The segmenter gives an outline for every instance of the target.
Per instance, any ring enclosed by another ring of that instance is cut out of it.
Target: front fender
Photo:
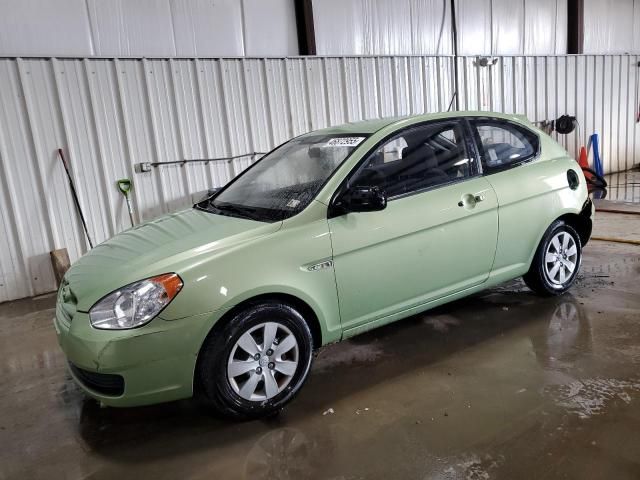
[[[173,320],[214,312],[212,326],[224,312],[244,301],[260,295],[271,294],[282,294],[291,295],[303,301],[313,309],[319,321],[324,343],[340,339],[341,329],[335,280],[333,269],[331,245],[326,218],[296,225],[283,226],[278,232],[226,250],[208,261],[196,264],[178,272],[184,281],[183,289],[161,314],[162,319]],[[307,267],[320,263],[326,264],[323,268],[311,270]]]

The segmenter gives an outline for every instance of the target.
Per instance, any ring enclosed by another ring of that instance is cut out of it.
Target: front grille
[[[101,394],[112,396],[121,396],[124,392],[124,380],[122,376],[115,374],[106,374],[87,371],[80,368],[71,363],[69,363],[70,368],[75,377],[87,388]]]

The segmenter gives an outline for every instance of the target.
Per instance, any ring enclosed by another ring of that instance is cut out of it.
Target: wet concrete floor
[[[604,177],[608,185],[606,191],[605,199],[617,202],[628,202],[640,204],[640,170],[636,170],[610,174]],[[595,197],[600,198],[601,194]]]
[[[103,409],[83,396],[66,373],[64,357],[57,346],[52,323],[54,297],[50,296],[0,305],[0,479],[162,478],[199,479],[315,479],[338,480],[369,479],[517,479],[522,478],[639,479],[640,471],[640,246],[593,241],[585,248],[581,278],[569,294],[547,300],[535,296],[518,281],[320,350],[310,377],[297,399],[279,417],[266,421],[231,423],[219,420],[192,401],[132,409]],[[640,216],[627,216],[628,231],[640,231]],[[607,215],[599,214],[598,228],[606,231]]]

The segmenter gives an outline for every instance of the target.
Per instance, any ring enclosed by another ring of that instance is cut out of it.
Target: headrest
[[[308,152],[309,157],[314,159],[318,159],[322,157],[322,153],[320,147],[316,146],[311,146],[313,147],[309,147]]]
[[[424,162],[424,169],[433,169],[438,168],[438,161],[434,149],[426,144],[420,144],[413,147],[405,147],[402,151],[402,162],[406,161],[412,163]]]

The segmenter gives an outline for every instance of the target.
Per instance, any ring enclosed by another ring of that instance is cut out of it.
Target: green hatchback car
[[[581,249],[590,237],[594,211],[580,167],[557,143],[520,116],[481,112],[456,112],[352,123],[304,134],[279,146],[230,182],[192,208],[154,220],[121,233],[98,246],[76,262],[66,274],[59,291],[54,325],[73,378],[87,394],[110,406],[135,406],[188,398],[198,391],[219,413],[236,418],[254,418],[274,414],[295,396],[308,376],[315,349],[521,276],[531,289],[543,295],[560,295],[573,285],[581,262]]]

